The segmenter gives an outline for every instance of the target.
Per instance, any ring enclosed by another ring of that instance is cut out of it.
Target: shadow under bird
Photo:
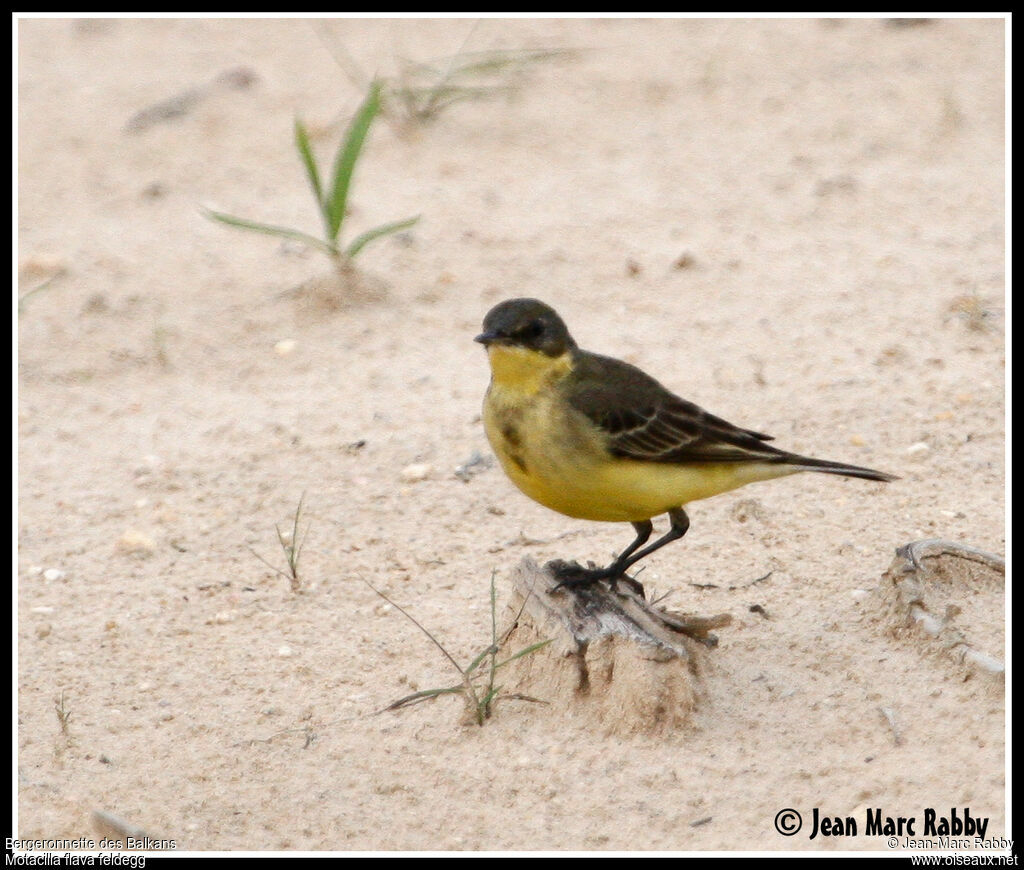
[[[486,435],[506,474],[522,492],[546,507],[577,519],[632,523],[636,539],[605,568],[584,568],[576,563],[551,562],[560,586],[586,585],[605,579],[613,589],[623,580],[643,596],[643,586],[625,573],[640,560],[685,534],[690,524],[684,505],[752,483],[806,471],[811,471],[885,482],[897,477],[864,467],[801,456],[770,445],[771,436],[734,425],[673,394],[653,378],[631,364],[580,349],[555,309],[536,299],[516,298],[497,304],[484,318],[482,333],[474,339],[486,346],[492,375],[484,402],[483,419]],[[652,518],[667,513],[671,526],[666,534],[647,545],[653,531]]]

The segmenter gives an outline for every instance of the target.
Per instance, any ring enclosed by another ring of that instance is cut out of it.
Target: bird
[[[605,580],[614,593],[622,580],[643,598],[643,585],[626,573],[643,559],[686,534],[690,524],[686,505],[751,483],[809,471],[882,482],[899,479],[893,475],[865,467],[803,456],[772,446],[772,436],[735,425],[674,394],[654,378],[630,363],[579,348],[559,314],[550,305],[533,298],[512,298],[495,305],[483,319],[482,332],[474,338],[486,348],[491,375],[483,404],[482,419],[486,436],[504,472],[520,491],[545,507],[578,520],[631,523],[636,538],[603,569],[559,560],[549,563],[559,582],[551,588],[588,586]],[[669,530],[650,544],[654,517],[668,515]]]

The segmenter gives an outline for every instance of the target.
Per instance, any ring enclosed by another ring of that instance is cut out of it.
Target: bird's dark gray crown
[[[560,316],[549,306],[539,300],[528,298],[517,298],[504,301],[490,310],[483,320],[483,332],[475,339],[484,344],[503,344],[523,347],[555,357],[576,346]]]

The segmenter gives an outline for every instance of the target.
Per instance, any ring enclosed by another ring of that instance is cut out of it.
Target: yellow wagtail
[[[540,504],[576,519],[632,523],[637,538],[604,569],[584,569],[576,564],[552,563],[561,585],[582,585],[608,579],[613,590],[620,579],[644,592],[625,572],[640,560],[686,533],[690,522],[683,506],[751,483],[809,470],[878,481],[897,479],[891,475],[863,467],[800,456],[767,444],[771,436],[736,426],[679,397],[632,364],[579,349],[561,318],[551,307],[535,299],[521,298],[498,303],[484,318],[482,333],[475,338],[487,348],[492,375],[482,411],[486,435],[507,475],[520,490]],[[654,529],[650,518],[667,513],[671,527],[666,534],[644,548]]]

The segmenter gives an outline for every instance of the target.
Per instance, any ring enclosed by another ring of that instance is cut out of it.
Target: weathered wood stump
[[[512,663],[502,681],[506,689],[539,698],[573,718],[582,719],[610,733],[654,732],[678,728],[688,721],[699,698],[700,660],[718,641],[710,632],[731,622],[728,614],[706,619],[668,611],[650,603],[622,584],[613,594],[604,583],[580,587],[564,587],[550,592],[557,582],[551,571],[526,558],[515,568],[509,613],[514,625],[507,634],[508,649],[519,649],[549,638],[549,645]]]
[[[936,539],[914,541],[897,549],[895,558],[883,576],[881,589],[899,626],[916,626],[917,631],[934,641],[936,649],[944,650],[956,661],[973,670],[1003,680],[1004,672],[1005,561],[1001,557],[958,543]]]

